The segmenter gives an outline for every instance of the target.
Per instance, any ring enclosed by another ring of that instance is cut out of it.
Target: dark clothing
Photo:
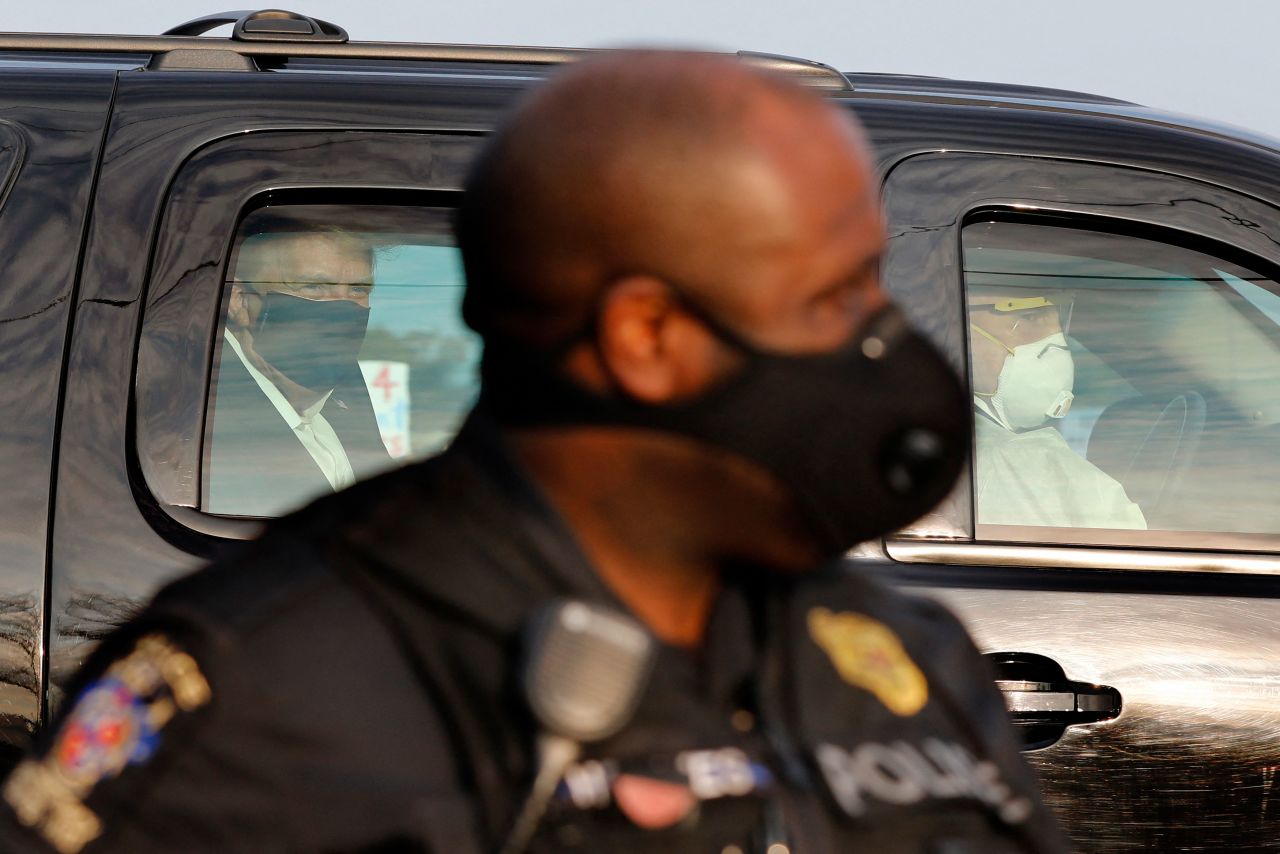
[[[48,852],[49,846],[14,816],[54,836],[63,793],[42,798],[14,790],[16,779],[42,780],[68,764],[108,771],[77,797],[101,824],[85,852],[388,851],[479,852],[496,850],[520,806],[532,776],[534,726],[519,696],[518,681],[521,630],[533,612],[555,597],[569,596],[622,607],[598,580],[567,528],[517,469],[487,421],[475,416],[444,455],[329,497],[278,523],[238,558],[211,567],[164,589],[144,616],[104,644],[88,667],[59,732],[11,778],[0,823],[0,848],[8,852]],[[587,748],[545,817],[533,851],[699,852],[763,851],[770,842],[787,841],[795,852],[998,852],[1064,850],[1018,750],[990,675],[956,620],[934,603],[894,592],[835,567],[797,581],[744,571],[733,578],[715,611],[701,656],[664,647],[634,720],[618,736]],[[140,701],[149,712],[187,698],[137,760],[81,749],[66,733],[97,726],[86,702],[118,688],[122,660],[159,660],[157,689]],[[620,772],[686,783],[701,799],[694,813],[674,828],[637,830],[610,801],[608,781]],[[140,659],[136,639],[158,635],[181,651]]]

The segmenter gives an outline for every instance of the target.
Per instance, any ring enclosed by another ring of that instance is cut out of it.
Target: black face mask
[[[357,357],[367,330],[369,309],[348,300],[312,300],[277,292],[262,294],[262,310],[252,331],[254,348],[268,363],[298,384],[313,391],[327,391],[352,378],[357,369]]]
[[[759,350],[698,310],[705,326],[747,358],[742,370],[695,398],[656,407],[627,398],[597,396],[567,379],[546,361],[486,351],[484,369],[486,402],[497,419],[507,426],[586,424],[637,427],[680,434],[739,455],[767,469],[794,493],[819,545],[831,556],[897,529],[925,514],[944,498],[956,480],[970,447],[969,401],[955,375],[932,346],[912,330],[895,307],[888,307],[872,318],[848,345],[836,351],[811,355],[786,355]]]

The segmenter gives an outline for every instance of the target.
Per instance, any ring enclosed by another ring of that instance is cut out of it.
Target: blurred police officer
[[[445,455],[330,497],[278,523],[240,557],[172,585],[92,659],[53,733],[6,783],[5,851],[493,851],[510,842],[536,850],[985,852],[1062,850],[981,660],[956,621],[935,604],[897,594],[823,562],[926,511],[948,491],[967,447],[968,404],[950,372],[886,302],[876,278],[883,237],[866,142],[849,118],[809,92],[726,59],[678,53],[617,54],[567,70],[524,104],[478,160],[458,222],[468,281],[465,318],[486,340],[481,403]],[[652,678],[623,729],[583,750],[527,824],[516,820],[546,759],[522,686],[529,623],[552,601],[565,598],[631,615],[659,641]]]

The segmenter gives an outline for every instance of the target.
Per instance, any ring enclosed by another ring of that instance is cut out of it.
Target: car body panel
[[[1101,724],[1071,727],[1058,743],[1027,756],[1041,775],[1047,801],[1058,812],[1078,851],[1274,851],[1277,796],[1273,785],[1280,760],[1280,600],[1269,598],[1240,599],[1182,593],[1173,585],[1168,593],[1146,594],[921,588],[949,605],[965,622],[981,649],[1032,652],[1057,660],[1071,679],[1112,686],[1120,690],[1125,708],[1118,719]]]
[[[0,258],[4,259],[4,287],[0,294],[0,466],[5,487],[0,490],[0,691],[0,757],[9,758],[26,743],[40,718],[44,607],[50,515],[50,497],[64,349],[76,283],[78,254],[115,78],[110,71],[70,72],[64,70],[0,68],[0,237]]]

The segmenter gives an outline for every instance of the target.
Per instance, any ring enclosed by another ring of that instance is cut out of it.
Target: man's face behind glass
[[[1041,340],[1053,334],[1063,332],[1060,310],[1055,306],[1015,311],[998,311],[988,305],[970,306],[970,323],[997,339],[999,343],[979,334],[971,335],[974,390],[981,395],[995,393],[1001,371],[1009,351],[1019,346]]]
[[[263,371],[280,375],[305,389],[321,393],[337,385],[343,372],[354,372],[356,359],[367,326],[372,282],[372,254],[368,246],[353,236],[340,233],[309,233],[266,236],[247,242],[241,249],[228,307],[227,326],[249,358]]]

